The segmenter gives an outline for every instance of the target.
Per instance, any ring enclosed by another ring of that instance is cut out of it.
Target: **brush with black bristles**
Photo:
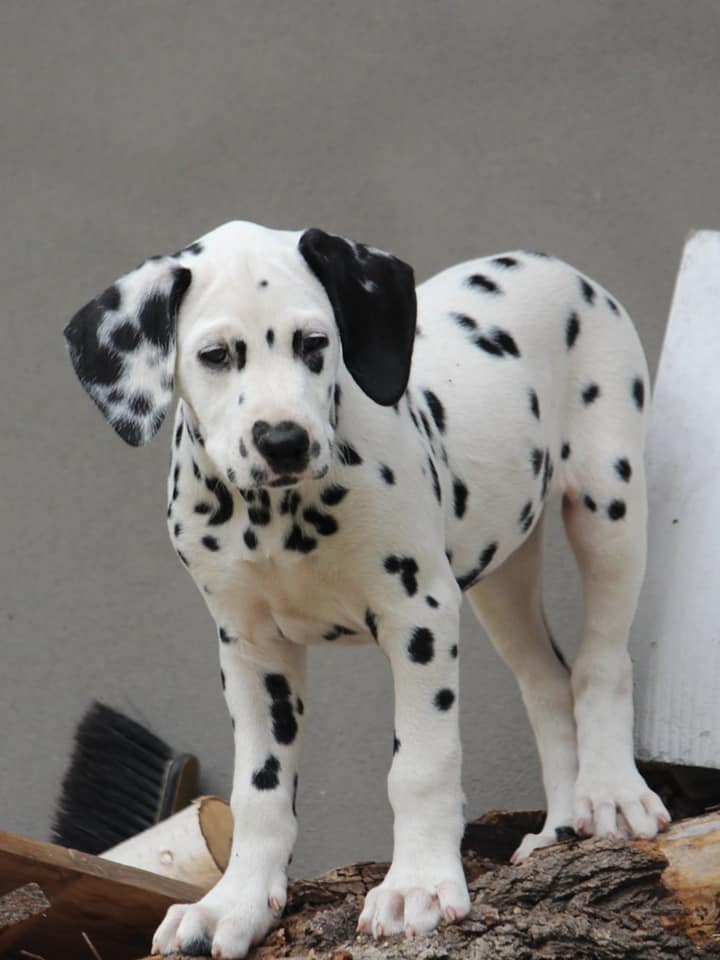
[[[97,855],[159,822],[191,802],[198,792],[198,761],[193,755],[176,753],[164,742],[135,721],[102,703],[94,702],[84,715],[75,733],[75,742],[70,766],[64,777],[50,836],[54,843]]]

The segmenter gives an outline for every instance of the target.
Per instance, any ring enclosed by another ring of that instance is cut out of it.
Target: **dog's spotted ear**
[[[323,286],[333,308],[341,340],[345,365],[362,390],[378,404],[389,406],[397,402],[405,391],[409,377],[416,322],[416,296],[413,270],[408,264],[388,253],[332,235],[315,228],[304,231],[299,241],[299,250],[310,268]]]
[[[73,367],[82,384],[119,435],[131,445],[138,446],[148,442],[158,430],[171,404],[174,381],[176,332],[175,328],[178,310],[192,279],[192,271],[179,265],[174,257],[157,257],[147,261],[134,271],[124,276],[75,314],[64,331]]]

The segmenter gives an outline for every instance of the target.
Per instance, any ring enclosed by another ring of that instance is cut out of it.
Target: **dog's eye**
[[[329,342],[328,337],[323,334],[310,334],[303,337],[301,348],[301,353],[303,358],[307,358],[319,352],[327,347]]]
[[[212,369],[221,369],[228,365],[229,359],[229,354],[226,346],[218,345],[201,350],[198,354],[198,358],[202,364]]]

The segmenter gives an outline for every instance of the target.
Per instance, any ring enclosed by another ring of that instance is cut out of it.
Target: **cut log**
[[[229,805],[217,797],[205,796],[197,799],[180,811],[157,824],[104,852],[101,858],[188,883],[207,891],[219,880],[228,863],[232,840],[233,820]]]
[[[473,905],[470,917],[460,925],[443,927],[424,938],[408,941],[398,937],[375,943],[368,935],[355,936],[355,926],[364,893],[382,880],[388,864],[359,864],[335,870],[314,881],[297,881],[291,884],[288,906],[279,928],[252,955],[252,960],[468,960],[706,960],[720,956],[720,814],[711,814],[673,825],[667,834],[654,841],[575,841],[542,850],[521,866],[499,865],[491,860],[540,816],[536,815],[494,814],[470,825],[464,846],[464,859]]]

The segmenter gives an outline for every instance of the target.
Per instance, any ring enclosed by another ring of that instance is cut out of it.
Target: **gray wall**
[[[682,243],[690,227],[719,227],[720,7],[716,0],[495,0],[362,2],[138,2],[87,0],[6,0],[0,6],[0,123],[2,522],[0,585],[0,827],[43,837],[69,753],[73,728],[92,697],[103,699],[148,724],[175,746],[201,756],[205,789],[227,795],[231,774],[231,734],[219,688],[214,631],[199,594],[168,546],[163,510],[170,429],[148,448],[135,452],[116,439],[72,376],[60,334],[65,320],[91,296],[148,255],[173,249],[235,216],[282,228],[316,224],[394,250],[414,264],[421,278],[459,259],[519,246],[546,249],[574,262],[613,290],[635,317],[654,369]],[[306,874],[344,861],[389,855],[390,823],[384,784],[392,737],[390,672],[377,649],[312,652],[306,749],[300,794],[301,836],[293,869]],[[464,619],[462,712],[469,816],[498,805],[521,806],[541,803],[537,761],[518,693],[475,624]],[[546,586],[551,620],[564,647],[572,649],[578,626],[577,582],[553,521]]]

